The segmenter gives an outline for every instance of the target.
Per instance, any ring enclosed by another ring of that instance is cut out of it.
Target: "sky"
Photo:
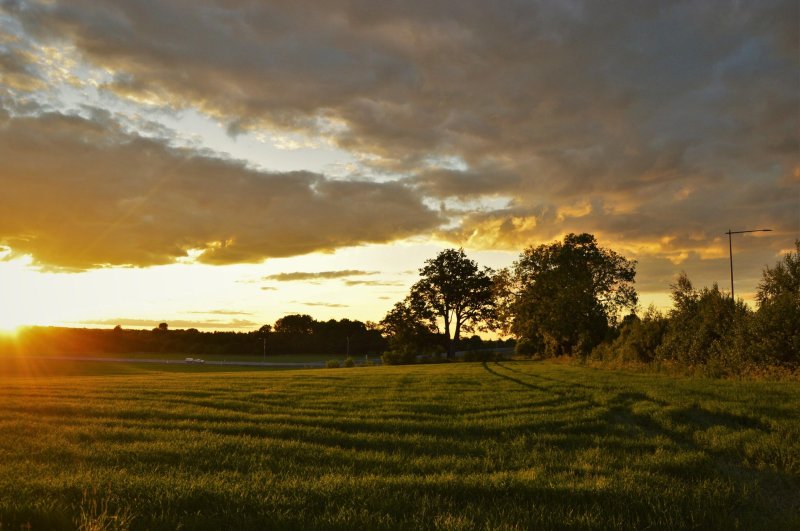
[[[318,319],[343,318],[377,321],[408,292],[425,260],[450,247],[461,247],[482,266],[509,267],[524,248],[554,241],[569,233],[590,232],[605,246],[637,261],[637,284],[642,306],[669,307],[669,284],[684,270],[698,287],[715,283],[729,290],[728,230],[771,228],[772,232],[733,236],[736,294],[751,302],[763,267],[774,264],[800,237],[800,10],[797,1],[498,1],[448,0],[423,2],[144,0],[0,0],[0,330],[25,324],[147,327],[166,321],[174,328],[251,330],[291,313],[307,313]]]

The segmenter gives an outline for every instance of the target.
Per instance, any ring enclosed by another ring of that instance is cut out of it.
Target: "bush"
[[[627,318],[620,327],[618,336],[612,341],[606,341],[594,349],[591,354],[591,358],[596,360],[615,361],[625,363],[648,363],[653,361],[656,349],[661,345],[667,328],[668,320],[653,307],[651,306],[641,319],[635,316]]]
[[[591,359],[624,364],[632,362],[650,364],[654,367],[673,367],[708,376],[745,375],[782,379],[800,369],[800,241],[796,241],[794,250],[785,255],[774,267],[765,269],[757,291],[758,311],[753,312],[740,300],[735,301],[715,284],[709,289],[695,290],[684,272],[671,287],[674,306],[666,318],[651,308],[641,320],[635,317],[628,318],[619,329],[619,335],[612,341],[607,340],[592,351]],[[517,353],[536,352],[536,342],[524,338],[518,345]],[[542,352],[548,352],[546,343]]]
[[[518,339],[515,346],[515,355],[527,358],[531,358],[537,356],[541,356],[544,352],[544,345],[540,337],[539,337],[533,339],[525,337]]]
[[[344,362],[344,367],[350,368],[355,366],[355,363],[352,357],[347,357]]]
[[[787,366],[800,366],[800,300],[787,294],[784,294],[762,304],[758,311],[753,315],[745,332],[740,339],[741,348],[749,350],[753,358],[762,364],[771,364]]]
[[[386,351],[381,357],[383,365],[392,365],[411,364],[416,363],[416,355],[414,351],[410,349],[399,349],[395,350]]]
[[[503,355],[499,353],[492,350],[477,350],[475,351],[469,351],[465,352],[464,357],[464,362],[480,362],[501,361],[504,359]]]
[[[684,305],[678,304],[671,314],[663,342],[656,350],[656,357],[661,360],[671,360],[689,366],[703,365],[714,359],[714,364],[736,369],[751,360],[747,359],[750,355],[737,338],[742,336],[752,313],[742,301],[736,301],[723,294],[715,283],[711,289],[705,288],[698,292],[693,292]]]
[[[446,353],[438,352],[433,353],[427,353],[416,357],[416,362],[423,364],[430,364],[449,363],[454,361],[447,357]]]
[[[341,366],[339,361],[335,359],[331,359],[333,360],[328,360],[326,363],[326,367],[329,368],[340,368],[340,366]]]
[[[763,271],[762,280],[758,287],[757,297],[759,308],[753,319],[749,330],[753,348],[757,357],[767,363],[793,367],[800,367],[800,239],[795,244],[795,250],[788,253],[772,268],[768,267]]]

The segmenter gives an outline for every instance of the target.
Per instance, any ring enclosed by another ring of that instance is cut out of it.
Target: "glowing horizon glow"
[[[0,305],[0,328],[7,335],[14,334],[23,326],[62,326],[73,327],[150,329],[165,321],[173,328],[197,328],[201,330],[251,331],[288,314],[306,313],[319,320],[350,318],[365,321],[379,321],[392,305],[405,297],[411,284],[416,281],[418,268],[443,247],[429,243],[408,241],[391,244],[342,249],[334,253],[319,253],[252,264],[217,266],[183,263],[145,268],[105,268],[76,273],[41,271],[26,257],[0,262],[0,276],[10,304]],[[291,271],[317,272],[356,269],[371,274],[297,281],[276,281],[267,278]],[[518,254],[504,251],[468,251],[468,256],[492,268],[509,267]],[[672,303],[666,291],[640,290],[640,307],[643,312],[651,304],[661,311],[669,310]],[[741,291],[745,300],[752,305],[754,293]],[[694,277],[697,287],[708,284],[705,279]],[[742,281],[754,285],[758,278],[751,276]]]

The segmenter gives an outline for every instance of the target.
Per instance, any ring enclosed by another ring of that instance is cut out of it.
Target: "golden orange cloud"
[[[199,262],[218,264],[260,261],[268,257],[289,256],[369,242],[386,242],[430,229],[439,223],[438,214],[423,205],[418,194],[402,184],[359,181],[333,181],[309,172],[275,174],[253,171],[240,162],[215,158],[186,149],[175,149],[156,139],[148,139],[126,132],[105,113],[91,118],[50,113],[25,117],[7,117],[0,122],[0,189],[0,244],[10,247],[14,256],[30,253],[38,264],[79,269],[112,265],[143,266],[170,263],[193,254]]]

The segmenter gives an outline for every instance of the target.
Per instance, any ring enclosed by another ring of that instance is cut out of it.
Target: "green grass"
[[[14,357],[0,356],[0,383],[4,377],[27,378],[31,377],[40,378],[62,376],[142,375],[147,374],[182,373],[258,372],[265,371],[288,370],[278,367],[231,366],[175,363],[173,364],[108,362],[30,357]]]
[[[188,357],[199,358],[208,361],[240,361],[253,362],[292,363],[324,362],[330,359],[338,359],[344,361],[346,354],[335,355],[331,354],[269,354],[265,357],[261,355],[227,354],[201,354],[174,352],[146,352],[124,353],[92,352],[80,354],[81,357],[115,358],[133,359],[183,360]],[[363,361],[364,355],[354,357]],[[64,357],[71,356],[64,353]],[[52,357],[60,357],[56,355]]]
[[[0,376],[0,519],[4,531],[30,522],[32,529],[74,529],[92,507],[102,507],[104,517],[132,518],[133,529],[672,529],[800,529],[800,387],[795,383],[716,381],[608,371],[532,362],[508,362],[267,372],[130,372],[123,374],[25,376],[12,370]]]

